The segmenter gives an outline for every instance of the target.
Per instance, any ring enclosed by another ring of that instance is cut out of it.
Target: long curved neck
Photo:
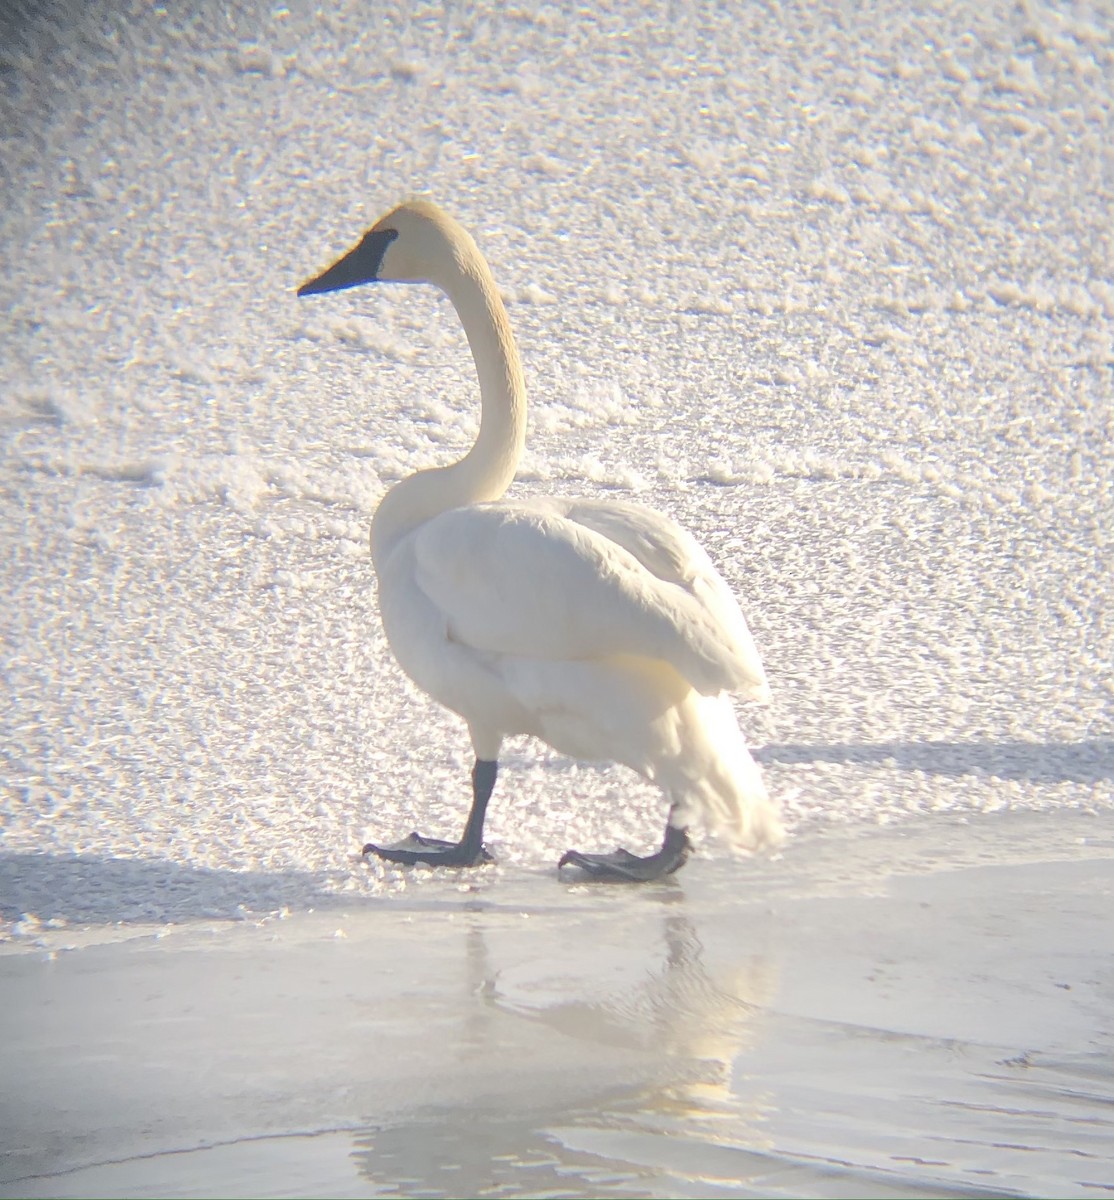
[[[495,500],[502,496],[513,479],[525,443],[526,405],[524,377],[506,310],[490,271],[472,240],[465,235],[440,278],[429,278],[448,294],[465,330],[479,378],[481,397],[481,422],[476,442],[463,459],[449,466],[421,471],[400,481],[383,498],[372,520],[371,542],[373,561],[379,564],[403,536],[438,513],[462,506]]]

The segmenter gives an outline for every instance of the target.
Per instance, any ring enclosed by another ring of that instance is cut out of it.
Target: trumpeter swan
[[[526,399],[522,368],[506,311],[489,268],[472,238],[460,224],[429,202],[411,200],[385,215],[348,254],[297,290],[300,297],[375,282],[428,282],[447,293],[466,331],[481,386],[481,423],[475,444],[459,462],[406,477],[386,493],[371,522],[371,548],[384,630],[400,666],[422,689],[466,720],[475,753],[472,806],[459,843],[413,836],[393,846],[366,845],[363,851],[393,862],[469,866],[488,860],[482,829],[504,737],[526,733],[575,758],[620,762],[661,786],[671,804],[662,848],[649,856],[568,852],[560,860],[599,878],[642,881],[677,871],[689,854],[688,826],[697,821],[738,847],[754,850],[780,841],[781,825],[738,727],[728,692],[762,700],[769,695],[764,670],[742,613],[727,586],[695,539],[662,514],[626,502],[555,498],[508,502],[500,500],[513,479],[525,441]]]

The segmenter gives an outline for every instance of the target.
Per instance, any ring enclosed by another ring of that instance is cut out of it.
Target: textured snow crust
[[[918,15],[902,4],[699,7],[672,18],[638,4],[485,6],[196,4],[182,7],[100,2],[7,9],[3,21],[0,427],[0,630],[3,648],[0,913],[20,942],[46,922],[174,921],[304,905],[323,894],[392,894],[423,878],[356,860],[359,844],[412,830],[455,836],[467,806],[467,735],[402,678],[381,636],[366,540],[370,513],[391,481],[464,452],[476,427],[473,365],[450,305],[429,288],[371,288],[303,302],[293,292],[403,196],[427,193],[472,228],[506,293],[533,402],[528,456],[514,494],[615,494],[662,508],[697,535],[740,597],[775,690],[773,705],[739,714],[792,830],[1014,809],[1112,812],[1112,563],[1114,48],[1110,6],[947,3]],[[509,744],[488,831],[502,873],[546,872],[565,847],[645,849],[660,836],[663,800],[624,770],[569,762],[527,742]]]

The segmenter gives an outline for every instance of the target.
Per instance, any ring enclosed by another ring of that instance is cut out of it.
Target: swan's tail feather
[[[699,776],[686,778],[681,787],[673,787],[674,807],[671,820],[676,826],[701,826],[736,850],[751,853],[775,848],[785,837],[778,810],[768,795],[759,766],[752,757],[739,729],[730,700],[725,696],[695,698],[699,713],[697,736],[705,741],[704,769]]]

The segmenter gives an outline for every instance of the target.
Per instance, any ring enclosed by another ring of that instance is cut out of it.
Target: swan
[[[736,599],[696,540],[663,514],[629,502],[557,498],[504,501],[525,446],[526,391],[519,353],[493,275],[471,235],[453,218],[427,200],[410,200],[384,215],[347,254],[297,290],[304,297],[377,282],[430,283],[446,292],[466,332],[481,387],[481,422],[474,446],[457,462],[406,476],[386,493],[373,516],[370,542],[384,632],[401,669],[427,694],[465,719],[475,754],[471,808],[459,842],[414,835],[394,845],[367,844],[362,852],[395,863],[469,867],[492,860],[483,843],[484,817],[496,780],[501,743],[510,735],[532,735],[569,757],[622,763],[662,788],[670,804],[661,849],[643,858],[621,849],[607,855],[569,850],[559,861],[594,878],[643,882],[676,872],[691,852],[689,829],[698,823],[741,851],[776,845],[782,835],[780,820],[738,726],[729,694],[765,701],[770,693],[760,657]]]

